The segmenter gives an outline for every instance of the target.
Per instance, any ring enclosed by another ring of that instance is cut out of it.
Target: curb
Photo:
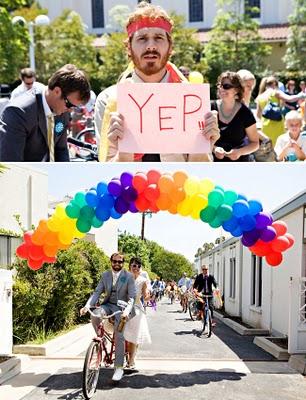
[[[269,334],[269,330],[257,328],[248,328],[242,325],[237,322],[225,317],[221,314],[215,311],[214,310],[214,315],[215,315],[217,319],[221,320],[224,324],[228,326],[232,329],[238,333],[243,336],[252,336],[267,335]]]
[[[78,347],[78,342],[84,342],[87,344],[86,339],[89,329],[92,337],[93,332],[90,324],[86,324],[74,329],[67,333],[59,336],[41,345],[26,345],[13,345],[13,352],[16,354],[26,354],[36,356],[49,356],[58,352],[65,352],[65,350],[72,346],[72,345]],[[80,343],[80,349],[82,348],[82,344]]]
[[[295,354],[290,356],[289,361],[288,363],[290,367],[296,370],[302,374],[302,375],[306,375],[306,355],[304,354]]]
[[[30,357],[26,355],[17,355],[19,356],[14,356],[8,360],[0,364],[0,384],[1,386],[4,382],[21,373],[22,369],[26,368],[30,363]]]
[[[275,337],[269,336],[271,337],[255,337],[253,341],[253,343],[265,350],[267,352],[271,354],[277,359],[281,361],[288,361],[290,356],[286,350],[267,339],[269,338],[278,339]]]

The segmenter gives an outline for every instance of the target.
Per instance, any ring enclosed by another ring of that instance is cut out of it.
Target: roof
[[[269,42],[285,42],[287,39],[289,32],[289,25],[287,24],[279,24],[277,25],[268,25],[260,26],[259,29],[259,33],[262,37],[264,41]],[[209,28],[209,30],[197,32],[199,40],[203,43],[207,43],[209,40],[209,34],[211,30]]]

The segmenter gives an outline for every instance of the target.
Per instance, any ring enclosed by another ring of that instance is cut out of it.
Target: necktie
[[[54,162],[55,161],[54,154],[54,118],[52,114],[50,114],[47,116],[48,124],[48,129],[47,134],[48,132],[48,138],[49,154],[50,162]]]
[[[208,293],[208,278],[207,277],[203,278],[205,279],[205,292]]]

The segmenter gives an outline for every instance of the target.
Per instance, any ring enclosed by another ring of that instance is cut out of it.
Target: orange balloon
[[[170,191],[169,196],[173,202],[177,204],[178,203],[184,200],[186,196],[186,194],[183,188],[175,187]]]
[[[46,235],[45,238],[45,243],[48,245],[53,246],[57,246],[58,248],[59,242],[58,237],[58,233],[49,231]]]
[[[45,255],[48,257],[55,257],[57,253],[58,249],[58,246],[54,246],[46,244],[46,245],[43,246],[43,250]]]
[[[159,197],[156,201],[156,206],[161,210],[168,210],[171,205],[171,201],[169,195],[166,193],[161,193]]]
[[[176,171],[173,175],[174,182],[177,187],[183,187],[185,181],[188,177],[187,173],[183,171]]]
[[[33,234],[31,238],[33,244],[42,246],[45,242],[45,240],[47,233],[47,231],[42,231],[37,229]]]
[[[172,203],[169,208],[169,210],[168,208],[169,213],[173,214],[177,214],[177,203]]]
[[[44,233],[43,232],[45,233],[49,231],[47,224],[47,220],[43,219],[44,220],[40,220],[39,224],[36,230],[37,231]]]
[[[174,182],[173,177],[169,174],[163,174],[160,178],[158,182],[158,185],[160,192],[165,193],[169,193],[174,187]]]

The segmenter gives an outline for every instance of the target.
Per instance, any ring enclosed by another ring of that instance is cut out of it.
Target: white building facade
[[[268,329],[273,336],[288,337],[288,350],[289,354],[306,353],[306,190],[277,209],[273,213],[274,220],[280,219],[286,222],[289,232],[295,236],[295,245],[284,254],[284,259],[279,267],[270,267],[262,258],[252,255],[248,249],[242,245],[239,239],[233,238],[227,240],[197,260],[198,267],[203,264],[209,265],[210,273],[215,276],[224,299],[224,305],[226,313],[232,316],[238,316],[246,323],[256,328]]]
[[[139,2],[136,0],[124,0],[120,1],[112,0],[59,0],[55,1],[49,0],[39,0],[41,6],[48,9],[51,20],[61,15],[64,9],[70,9],[75,11],[80,14],[84,22],[88,28],[88,33],[101,34],[108,32],[112,32],[113,30],[109,16],[109,11],[114,7],[118,5],[127,5],[132,12]],[[150,3],[162,6],[167,12],[174,11],[179,15],[184,15],[186,20],[186,27],[198,29],[211,29],[217,10],[216,0],[151,0]],[[260,25],[283,24],[288,23],[288,16],[293,12],[293,0],[247,0],[250,6],[255,6],[259,8],[259,13],[253,16],[259,21]],[[241,0],[241,4],[245,3]],[[243,7],[239,9],[243,10]]]

